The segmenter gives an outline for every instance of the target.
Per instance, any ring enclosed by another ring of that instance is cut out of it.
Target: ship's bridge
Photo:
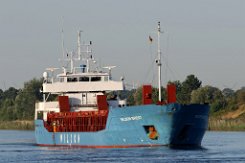
[[[90,72],[86,73],[66,73],[58,74],[55,79],[54,77],[49,78],[48,75],[45,76],[47,76],[44,80],[43,85],[43,92],[46,93],[53,93],[74,92],[83,92],[112,91],[123,90],[123,81],[113,81],[108,73],[100,72]]]

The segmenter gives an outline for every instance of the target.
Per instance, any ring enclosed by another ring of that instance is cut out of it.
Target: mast
[[[71,73],[75,72],[74,71],[74,60],[81,60],[81,32],[83,31],[79,30],[78,32],[77,45],[77,58],[74,58],[75,54],[76,53],[72,51],[71,54],[70,59]]]
[[[82,59],[81,58],[81,32],[83,31],[79,30],[78,33],[78,38],[77,42],[78,46],[77,44],[78,48],[77,46],[78,50],[78,60]]]
[[[160,41],[160,35],[161,31],[160,26],[160,22],[158,22],[158,34],[157,32],[158,36],[158,58],[156,62],[157,62],[158,70],[158,85],[159,89],[158,87],[159,91],[159,99],[157,100],[162,101],[161,92],[161,56]]]
[[[74,66],[73,65],[74,61],[73,63],[73,58],[74,52],[72,50],[70,60],[71,72],[72,74],[73,72]]]
[[[90,58],[88,54],[87,59],[87,73],[89,73],[90,69],[90,62],[89,61],[91,57]],[[86,49],[86,53],[89,54],[89,46],[87,45]]]
[[[62,59],[63,63],[62,66],[64,66],[65,50],[64,49],[64,17],[62,17],[62,32],[61,30],[62,34],[62,56],[63,54]]]

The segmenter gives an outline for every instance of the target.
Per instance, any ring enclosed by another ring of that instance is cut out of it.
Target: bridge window
[[[91,77],[91,82],[100,81],[101,81],[101,77]]]
[[[75,77],[71,77],[73,78],[67,78],[67,82],[77,82],[77,78]]]
[[[81,82],[88,82],[89,81],[89,77],[80,77],[79,80]]]

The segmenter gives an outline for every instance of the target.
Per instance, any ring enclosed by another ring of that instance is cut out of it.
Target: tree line
[[[202,86],[202,82],[194,75],[189,75],[183,82],[177,81],[171,81],[168,83],[173,83],[176,85],[177,95],[177,102],[184,104],[197,103],[209,103],[211,110],[211,115],[216,113],[220,111],[228,111],[237,109],[239,105],[245,104],[245,89],[244,87],[236,91],[229,88],[221,89],[211,86]],[[33,120],[34,117],[35,103],[42,100],[42,95],[40,91],[42,84],[42,79],[34,79],[24,83],[24,87],[22,89],[18,89],[11,87],[4,91],[0,88],[0,120],[4,121],[21,120]],[[122,98],[126,98],[129,105],[140,105],[142,102],[142,86],[138,88],[130,90],[122,91],[119,92],[119,96]],[[153,87],[152,98],[154,103],[156,103],[158,99],[158,89]],[[166,99],[166,89],[163,87],[161,88],[163,99]]]
[[[197,103],[200,104],[208,103],[210,106],[210,114],[212,115],[219,112],[226,111],[231,111],[237,109],[240,105],[245,104],[245,86],[240,89],[235,91],[229,88],[224,88],[226,89],[220,90],[219,88],[207,85],[208,86],[202,86],[202,82],[194,75],[190,75],[186,77],[186,78],[183,82],[177,81],[169,81],[169,83],[174,83],[176,86],[177,95],[176,93],[177,101],[178,103],[185,104]],[[142,86],[138,88],[133,90],[132,90],[127,93],[129,95],[127,99],[128,104],[131,105],[138,105],[142,104]],[[158,90],[157,88],[153,88],[152,93],[153,103],[156,103],[158,100]],[[162,87],[161,90],[163,98],[165,100],[167,96],[166,92],[166,88]]]
[[[33,79],[29,81],[24,83],[24,88],[22,89],[17,89],[13,87],[11,87],[8,89],[4,91],[0,88],[0,120],[4,121],[21,120],[33,120],[34,116],[35,104],[36,101],[40,101],[42,99],[42,95],[40,91],[40,90],[42,86],[42,79]]]

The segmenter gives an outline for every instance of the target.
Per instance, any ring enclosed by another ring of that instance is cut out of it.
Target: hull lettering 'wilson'
[[[71,146],[89,148],[115,148],[138,147],[161,146],[165,145],[174,146],[200,146],[203,137],[208,124],[209,105],[205,104],[196,104],[184,105],[176,103],[176,89],[175,85],[171,84],[167,86],[167,91],[168,97],[166,101],[161,101],[161,95],[159,92],[159,102],[155,105],[152,100],[152,89],[151,85],[144,85],[142,92],[142,105],[134,106],[128,106],[125,100],[121,100],[114,92],[124,90],[124,80],[116,81],[112,80],[111,71],[115,66],[104,67],[109,72],[103,72],[95,66],[95,61],[92,55],[91,44],[81,44],[80,39],[81,35],[79,30],[78,35],[78,48],[77,53],[72,52],[67,54],[64,59],[70,63],[70,67],[63,67],[59,73],[57,68],[48,68],[43,74],[44,79],[43,84],[43,101],[36,103],[35,112],[35,135],[37,145],[44,146]],[[159,88],[161,88],[161,52],[159,47],[158,51],[159,57],[157,61],[159,73]],[[76,67],[75,61],[81,61],[80,65]],[[158,37],[160,33],[160,22],[158,25]]]

